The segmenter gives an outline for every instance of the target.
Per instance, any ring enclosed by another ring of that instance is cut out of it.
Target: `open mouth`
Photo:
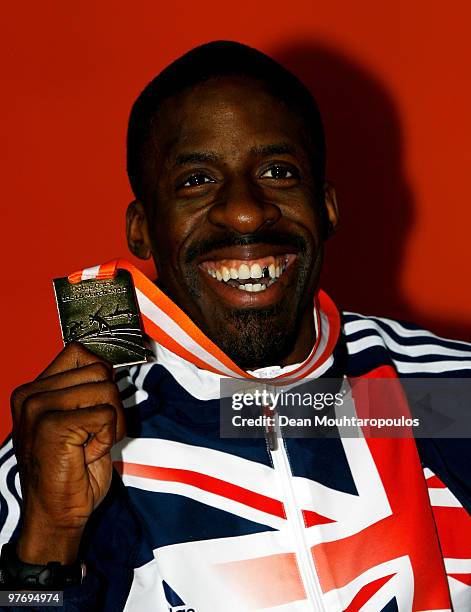
[[[295,261],[297,255],[291,254],[285,254],[281,255],[272,255],[257,259],[251,260],[226,259],[206,261],[200,264],[200,268],[210,276],[224,285],[230,287],[243,291],[254,293],[262,292],[277,284],[286,272],[287,268]]]

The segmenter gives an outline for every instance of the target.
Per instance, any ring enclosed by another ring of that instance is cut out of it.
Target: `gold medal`
[[[84,280],[77,283],[70,283],[67,277],[55,279],[53,281],[63,340],[65,345],[73,341],[78,341],[96,354],[116,366],[138,364],[146,361],[146,350],[141,329],[140,315],[131,274],[127,270],[119,269],[113,278]]]

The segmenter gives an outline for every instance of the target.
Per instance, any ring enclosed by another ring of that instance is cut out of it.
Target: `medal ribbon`
[[[105,279],[114,277],[117,269],[125,269],[132,275],[144,330],[147,335],[164,347],[200,368],[225,376],[240,378],[256,378],[239,367],[193,323],[191,319],[143,273],[133,265],[124,259],[115,259],[104,264],[84,269],[67,276],[70,283],[75,283],[90,279]],[[314,301],[314,311],[316,331],[316,342],[307,359],[295,369],[274,378],[281,379],[287,377],[293,381],[313,374],[330,360],[340,332],[340,317],[335,305],[325,292],[319,291]]]

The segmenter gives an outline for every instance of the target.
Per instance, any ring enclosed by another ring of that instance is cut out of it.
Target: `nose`
[[[256,190],[245,184],[241,181],[228,186],[226,192],[221,199],[212,206],[209,212],[209,221],[213,224],[221,228],[228,229],[241,234],[249,234],[254,233],[266,226],[275,224],[281,218],[281,212],[277,205],[261,197]]]

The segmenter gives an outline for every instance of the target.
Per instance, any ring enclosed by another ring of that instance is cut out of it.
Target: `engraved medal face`
[[[97,280],[98,279],[85,280],[75,284],[70,283],[66,277],[53,280],[63,339],[65,345],[72,341],[79,341],[88,349],[116,366],[142,363],[146,361],[146,350],[140,325],[140,316],[131,275],[128,271],[120,269],[114,278]]]

